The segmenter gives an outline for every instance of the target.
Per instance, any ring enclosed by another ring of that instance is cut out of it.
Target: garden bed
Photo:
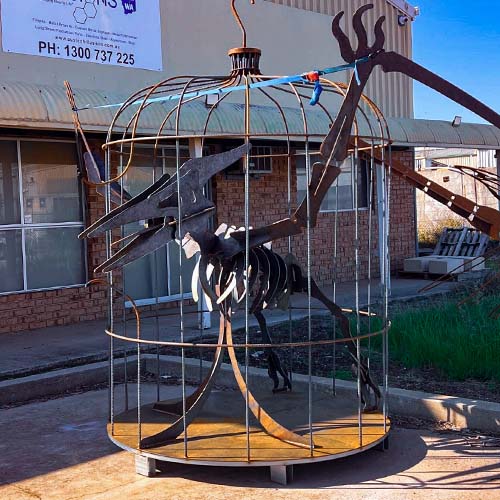
[[[391,306],[390,315],[392,323],[389,338],[389,383],[392,387],[496,402],[500,402],[500,318],[490,317],[493,310],[500,305],[500,293],[493,291],[462,304],[463,300],[471,297],[470,289],[467,293],[445,298],[429,298],[407,303],[397,303]],[[332,346],[312,347],[312,376],[332,377],[334,370],[338,379],[354,380],[351,369],[352,359],[343,344],[338,344],[335,353]],[[277,348],[283,363],[297,373],[307,374],[309,370],[308,359],[308,348]],[[362,351],[365,356],[370,353],[372,375],[377,383],[382,384],[381,338],[379,337],[362,343]],[[311,321],[313,340],[332,339],[334,325],[331,316],[313,316]],[[290,325],[286,322],[269,327],[273,343],[290,342]],[[308,341],[308,318],[292,322],[292,342]],[[249,349],[249,365],[267,369],[267,355],[262,349]],[[262,342],[261,335],[257,328],[250,328],[251,342]],[[234,331],[234,343],[245,343],[244,331]],[[188,357],[199,357],[199,349],[185,349]],[[212,360],[213,350],[202,349],[203,359]],[[244,362],[244,350],[238,349],[237,355],[240,362]],[[377,320],[371,319],[371,331],[379,327]],[[367,332],[367,321],[363,320],[362,333]],[[203,342],[216,342],[215,338],[204,338]],[[168,354],[178,354],[169,349]],[[229,361],[226,352],[225,362]]]

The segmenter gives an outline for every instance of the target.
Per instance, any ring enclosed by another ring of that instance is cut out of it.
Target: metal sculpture
[[[358,9],[353,18],[353,25],[359,41],[358,49],[354,51],[348,38],[339,26],[344,12],[336,15],[332,23],[332,31],[339,44],[341,54],[346,62],[352,63],[364,58],[368,58],[357,65],[357,73],[352,77],[347,95],[337,118],[321,148],[322,155],[326,158],[343,159],[347,153],[355,109],[370,76],[376,66],[380,66],[384,72],[395,72],[403,74],[433,89],[483,118],[495,126],[500,127],[500,115],[490,108],[461,89],[416,63],[393,51],[388,52],[384,50],[385,37],[382,27],[386,17],[379,18],[375,26],[375,43],[368,47],[367,34],[361,19],[363,13],[372,8],[374,4],[369,4]],[[438,201],[446,205],[457,214],[468,219],[472,225],[496,240],[500,239],[500,215],[498,211],[487,207],[477,205],[463,197],[455,194],[430,181],[412,170],[396,163],[392,166],[393,172]]]
[[[271,344],[271,340],[262,311],[277,304],[286,294],[311,291],[311,296],[322,302],[339,321],[341,331],[345,338],[351,338],[349,321],[340,308],[324,295],[313,279],[309,285],[297,261],[290,256],[285,259],[260,244],[249,246],[249,265],[245,267],[245,231],[227,230],[218,235],[208,231],[208,222],[215,205],[203,196],[202,187],[217,173],[223,170],[250,151],[251,145],[247,144],[226,153],[190,160],[181,167],[179,174],[181,181],[178,185],[176,177],[164,176],[142,193],[112,211],[85,230],[80,237],[94,237],[131,222],[150,220],[146,229],[138,233],[109,259],[96,268],[97,272],[109,272],[161,247],[169,240],[183,240],[187,237],[195,243],[200,253],[200,259],[194,273],[192,287],[195,299],[198,277],[209,304],[217,304],[229,323],[232,303],[240,303],[247,293],[253,297],[249,312],[255,316],[261,328],[263,344]],[[380,396],[379,389],[370,377],[368,366],[363,359],[358,360],[355,343],[346,344],[353,359],[353,370],[361,369],[363,403],[367,411],[377,409]],[[273,392],[291,391],[292,385],[278,355],[268,346],[268,372],[274,383]],[[142,447],[156,446],[175,437],[183,431],[183,425],[173,426],[154,439],[150,437],[143,440]],[[277,435],[271,428],[278,425],[259,408],[252,411],[270,434]],[[296,435],[283,440],[309,446],[307,440]],[[220,342],[232,343],[230,330],[226,327],[225,337],[220,338]],[[209,283],[212,272],[215,277],[218,295],[212,289]],[[283,377],[283,388],[279,388],[278,373]],[[190,421],[197,412],[192,411],[185,416]],[[340,172],[340,168],[332,167],[335,178]],[[196,405],[202,407],[196,397],[189,409]],[[217,353],[215,364],[219,366],[221,353]],[[168,411],[166,405],[158,405],[159,410]],[[232,361],[234,356],[234,349],[228,348]],[[217,371],[213,370],[209,378],[215,377]],[[203,391],[208,395],[209,382]],[[242,384],[242,392],[247,390]],[[278,436],[286,433],[281,430]],[[237,371],[236,361],[233,367]]]
[[[82,233],[81,237],[92,237],[109,232],[130,222],[148,219],[146,228],[134,234],[130,240],[95,270],[109,272],[152,252],[172,240],[177,240],[183,247],[190,246],[190,256],[198,249],[201,257],[192,279],[193,295],[196,299],[198,278],[208,303],[220,307],[221,319],[217,347],[209,374],[192,396],[170,403],[156,403],[156,409],[179,415],[177,421],[155,435],[140,439],[139,448],[157,447],[178,437],[198,415],[214,384],[215,377],[221,365],[223,352],[227,348],[238,385],[249,409],[268,434],[295,446],[314,449],[312,431],[309,437],[293,432],[273,419],[259,404],[252,394],[238,366],[232,336],[231,311],[245,300],[245,309],[257,318],[268,357],[269,374],[274,384],[274,391],[281,392],[291,389],[290,379],[278,355],[274,352],[263,311],[276,305],[293,292],[306,292],[323,303],[337,320],[353,362],[353,369],[359,380],[360,397],[366,411],[378,408],[381,395],[379,388],[372,380],[368,365],[360,352],[359,335],[352,337],[348,319],[339,307],[324,295],[310,275],[303,272],[297,261],[290,256],[284,258],[266,247],[267,243],[308,232],[316,225],[318,212],[326,193],[342,171],[338,166],[353,151],[389,168],[392,172],[447,206],[494,239],[500,239],[500,212],[478,205],[445,189],[399,163],[384,152],[391,141],[383,136],[378,146],[365,142],[352,132],[365,86],[376,66],[381,66],[385,72],[399,72],[417,80],[476,113],[496,126],[500,126],[500,115],[450,83],[397,53],[385,51],[384,17],[379,18],[374,27],[375,42],[369,47],[367,33],[362,21],[363,14],[374,6],[370,4],[358,9],[353,18],[354,30],[358,38],[358,46],[355,51],[340,26],[342,12],[333,19],[332,31],[339,44],[342,57],[355,70],[347,89],[337,85],[336,91],[344,96],[341,108],[320,148],[322,160],[311,167],[306,197],[289,217],[252,230],[247,223],[242,230],[224,227],[217,232],[210,232],[208,222],[215,209],[214,204],[204,196],[203,187],[211,178],[242,157],[246,159],[246,176],[251,146],[247,131],[245,144],[228,152],[190,160],[178,168],[176,176],[164,176],[139,195],[108,213]],[[181,103],[218,90],[211,87],[215,81],[220,92],[237,85],[244,77],[246,92],[250,87],[248,74],[260,82],[265,82],[257,67],[260,51],[246,47],[245,31],[240,21],[243,32],[244,47],[230,52],[233,57],[233,71],[230,79],[216,80],[191,79],[185,85],[162,83],[148,88],[142,98],[136,93],[121,108],[139,101],[139,108],[130,123],[135,134],[138,116],[154,99],[162,84],[178,90],[177,100]],[[315,82],[315,93],[311,104],[320,104],[321,85],[331,84],[317,73],[306,75],[307,82]],[[133,160],[133,138],[129,161],[120,175],[104,183],[116,182],[124,175]],[[175,112],[179,115],[180,105],[165,118],[156,141],[169,117]],[[189,85],[196,84],[197,91],[189,93]],[[279,387],[278,373],[283,378],[283,386]],[[209,284],[212,276],[215,284],[215,292]],[[176,124],[176,138],[180,134]]]

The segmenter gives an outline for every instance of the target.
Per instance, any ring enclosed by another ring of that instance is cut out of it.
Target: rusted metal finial
[[[246,75],[251,74],[257,75],[261,74],[259,67],[261,53],[260,49],[247,47],[246,30],[235,7],[235,0],[231,0],[231,8],[233,15],[241,29],[243,38],[241,47],[231,49],[228,53],[231,59],[232,68],[231,73],[232,74]],[[250,0],[251,5],[255,5],[255,0]]]
[[[237,0],[231,0],[231,8],[233,15],[241,29],[242,33],[242,47],[246,49],[246,31],[241,19],[237,11],[235,5],[235,1]],[[253,6],[255,4],[255,0],[250,0],[250,2]]]

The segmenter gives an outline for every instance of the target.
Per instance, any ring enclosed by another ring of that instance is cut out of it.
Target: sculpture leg
[[[202,385],[198,389],[191,397],[186,399],[186,413],[184,417],[182,416],[172,424],[165,430],[141,440],[141,448],[146,449],[161,446],[178,437],[190,424],[197,416],[200,412],[212,389],[218,372],[222,363],[224,348],[217,346],[214,360],[209,374]],[[218,341],[219,346],[224,342],[224,326],[221,320]],[[174,409],[178,410],[179,403],[181,416],[183,409],[183,402],[174,402]]]
[[[266,353],[268,357],[268,373],[274,384],[273,392],[282,392],[293,389],[289,378],[287,372],[283,369],[279,355],[271,348],[266,348]],[[263,343],[272,343],[272,341],[268,330],[266,321],[262,311],[257,311],[253,313],[259,324],[261,330]],[[283,387],[279,389],[279,384],[278,373],[283,377]]]
[[[309,436],[301,436],[287,429],[273,419],[260,405],[248,389],[244,378],[241,373],[236,356],[235,351],[233,347],[228,347],[228,351],[230,358],[234,374],[240,390],[244,398],[248,395],[248,404],[250,409],[265,431],[270,435],[287,443],[304,448],[310,449],[310,445]],[[226,337],[228,346],[233,344],[231,322],[227,320],[226,327]],[[224,320],[221,316],[221,324]]]
[[[355,344],[353,340],[352,342],[347,343],[347,347],[354,361],[353,368],[357,376],[358,365],[360,369],[361,385],[361,396],[366,411],[373,411],[378,409],[381,396],[379,388],[371,379],[368,367],[362,358],[358,362]],[[311,296],[323,303],[330,311],[334,317],[338,319],[340,323],[340,329],[344,338],[351,338],[350,328],[348,319],[344,314],[339,306],[326,297],[314,280],[311,280]],[[307,282],[303,278],[303,286],[307,291]],[[373,405],[371,405],[371,392],[375,400]]]
[[[187,397],[185,406],[188,411],[196,402],[200,396],[204,393],[212,378],[218,370],[216,367],[219,363],[223,353],[218,351],[222,350],[217,347],[212,365],[208,374],[194,393]],[[184,407],[182,398],[178,399],[161,401],[153,404],[153,410],[156,411],[173,415],[182,415]],[[218,344],[223,343],[223,338],[219,337]]]

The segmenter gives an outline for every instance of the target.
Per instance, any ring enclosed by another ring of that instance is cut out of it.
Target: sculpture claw
[[[368,367],[363,359],[359,365],[361,382],[360,386],[361,392],[361,401],[363,405],[363,412],[367,413],[379,411],[381,395],[380,390],[376,384],[372,380]],[[351,365],[351,370],[354,377],[358,378],[358,365],[357,358],[351,354],[356,362]]]
[[[358,39],[358,48],[356,54],[359,58],[359,54],[363,53],[362,57],[367,54],[364,54],[368,48],[368,38],[366,30],[362,21],[362,17],[365,12],[373,8],[373,4],[367,4],[367,5],[360,7],[356,12],[353,17],[353,22],[352,20],[353,27]]]
[[[353,27],[358,40],[357,50],[354,51],[348,37],[340,26],[340,22],[345,12],[341,12],[335,16],[332,22],[332,32],[335,38],[337,39],[342,57],[348,63],[352,63],[359,59],[366,57],[383,50],[385,43],[385,34],[382,27],[385,20],[385,16],[380,17],[376,22],[374,30],[375,34],[375,43],[371,46],[368,45],[368,37],[367,32],[362,20],[363,14],[369,10],[373,9],[373,4],[368,4],[359,8],[354,15],[353,20]]]
[[[349,39],[340,26],[340,21],[344,15],[344,12],[341,12],[335,16],[332,22],[332,31],[333,35],[337,40],[339,45],[340,51],[342,57],[346,62],[350,63],[354,62],[355,58],[355,54],[353,50]]]
[[[386,16],[381,16],[377,21],[374,28],[375,36],[375,41],[370,52],[374,53],[378,52],[384,49],[385,41],[385,34],[383,30],[383,25],[386,19]]]

